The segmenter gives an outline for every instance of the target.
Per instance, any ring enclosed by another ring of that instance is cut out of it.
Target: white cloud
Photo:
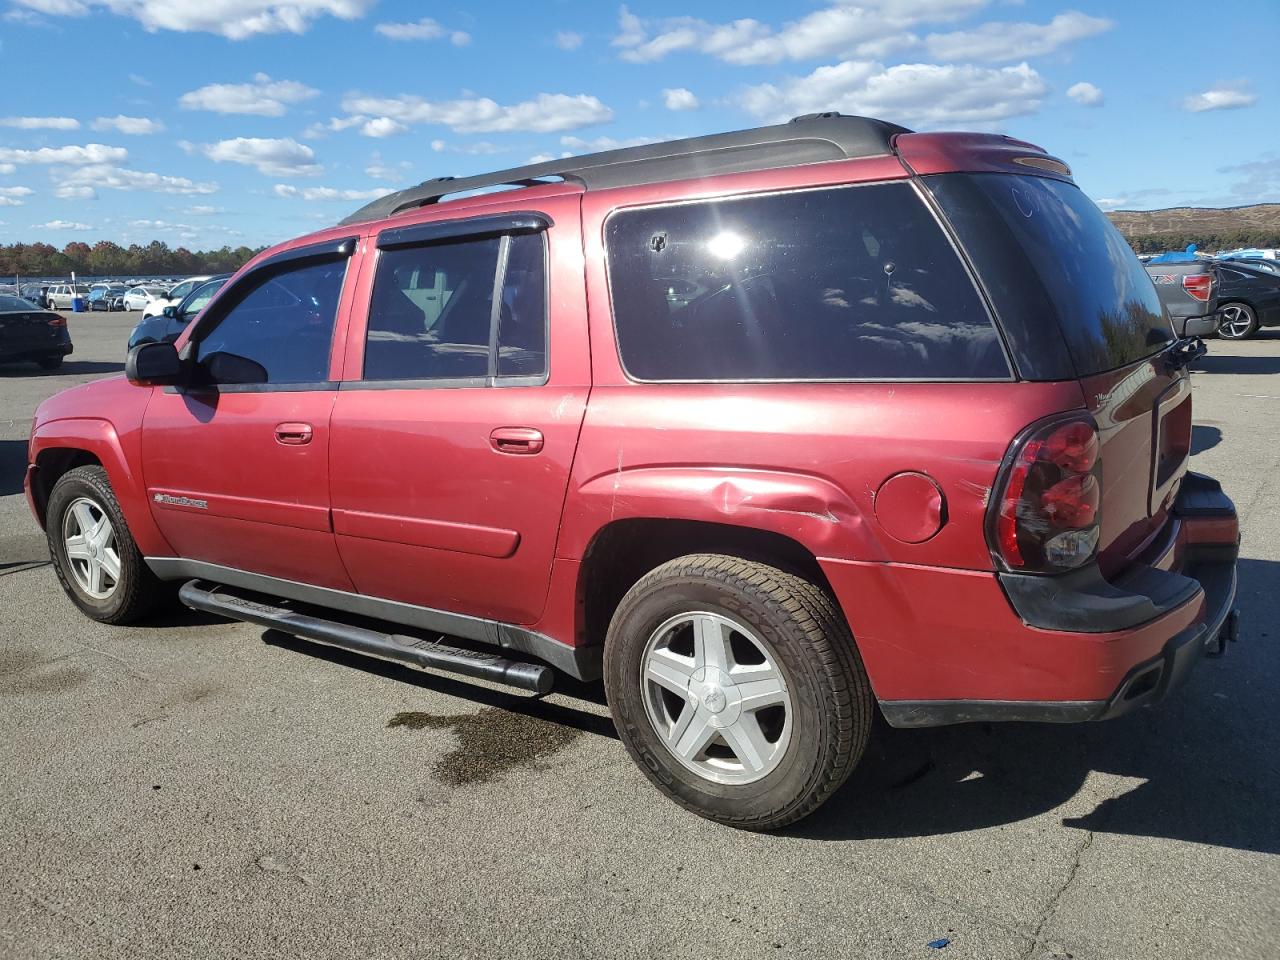
[[[956,61],[960,60],[998,62],[1019,60],[1051,53],[1065,45],[1110,30],[1114,25],[1113,21],[1089,16],[1075,10],[1055,16],[1048,24],[997,22],[986,23],[972,30],[930,35],[925,38],[925,45],[931,55],[941,60]]]
[[[435,152],[450,152],[476,156],[498,154],[508,152],[508,149],[487,141],[475,141],[470,143],[452,144],[442,139],[435,139],[430,142],[431,149]]]
[[[317,96],[320,91],[295,81],[276,81],[264,73],[257,73],[250,84],[211,84],[184,94],[178,100],[183,109],[212,111],[216,113],[276,117],[284,115],[288,106]]]
[[[0,195],[0,207],[13,207],[22,206],[25,201],[15,198],[3,195]]]
[[[471,41],[471,36],[464,31],[448,29],[428,16],[413,22],[397,23],[388,22],[376,24],[375,28],[376,32],[391,39],[404,41],[440,39],[447,36],[454,46],[467,46]]]
[[[40,129],[59,130],[77,130],[80,126],[79,121],[73,118],[65,117],[43,117],[18,116],[0,118],[0,126],[14,128],[30,130]]]
[[[1092,83],[1082,81],[1074,84],[1067,89],[1066,93],[1068,97],[1077,103],[1086,106],[1101,106],[1104,102],[1104,96],[1103,91]]]
[[[93,196],[96,189],[106,189],[130,192],[139,191],[173,194],[202,195],[217,192],[219,186],[215,183],[199,183],[186,178],[124,168],[106,164],[97,164],[71,169],[58,177],[58,189],[54,192],[62,198],[87,198]]]
[[[659,142],[664,138],[639,136],[625,139],[621,139],[605,136],[585,139],[574,136],[561,136],[560,144],[572,152],[563,154],[563,156],[606,151],[650,144]]]
[[[689,90],[685,88],[666,88],[662,92],[664,104],[667,109],[675,111],[697,110],[700,104],[697,97]]]
[[[300,188],[286,184],[277,184],[272,188],[275,195],[284,198],[300,198],[307,201],[364,201],[376,199],[395,191],[390,188],[380,187],[365,190],[345,189],[338,189],[330,187],[314,187]]]
[[[17,5],[54,16],[84,16],[92,9],[101,9],[136,20],[148,31],[209,32],[237,40],[260,34],[288,32],[298,34],[304,33],[314,20],[327,15],[349,20],[362,17],[375,0],[13,0]]]
[[[827,110],[885,118],[895,122],[926,127],[957,123],[988,125],[1037,110],[1048,89],[1040,75],[1027,64],[997,69],[970,65],[904,64],[886,68],[882,64],[864,61],[848,61],[818,68],[806,76],[790,78],[777,85],[763,84],[748,88],[741,96],[741,104],[749,112],[766,121],[779,122],[796,115]]]
[[[37,149],[22,149],[0,148],[0,163],[15,164],[68,164],[73,165],[94,164],[124,161],[129,153],[123,148],[93,143],[82,145],[74,145],[59,147],[44,147]]]
[[[427,123],[444,125],[459,133],[494,132],[556,132],[583,127],[612,120],[613,111],[594,96],[541,93],[531,100],[511,105],[501,105],[489,98],[470,98],[447,101],[430,101],[411,95],[389,98],[352,96],[343,101],[343,109],[352,114],[373,115],[392,119],[404,124]]]
[[[17,167],[12,163],[0,163],[0,174],[5,175],[9,175],[14,173]]]
[[[369,164],[364,170],[365,174],[374,179],[394,181],[403,181],[406,172],[411,168],[411,164],[406,161],[393,165],[384,162],[379,152],[375,151],[371,156]]]
[[[613,45],[621,50],[620,57],[631,62],[652,62],[678,51],[696,51],[734,64],[764,64],[832,56],[878,57],[919,44],[919,39],[908,30],[919,25],[957,20],[985,6],[989,0],[866,0],[859,4],[836,4],[776,27],[748,18],[718,24],[688,16],[648,22],[622,7]]]
[[[555,35],[555,45],[562,50],[569,51],[575,50],[581,47],[584,41],[584,37],[581,33],[570,31],[558,31]]]
[[[55,219],[44,223],[32,225],[34,229],[60,230],[79,231],[87,231],[93,229],[91,225],[76,221],[68,221],[59,219]]]
[[[148,135],[160,132],[166,129],[161,121],[143,117],[133,117],[121,115],[113,117],[98,117],[90,124],[95,131],[113,130],[126,135]]]
[[[314,162],[315,156],[312,149],[291,139],[249,138],[240,137],[194,147],[203,155],[216,162],[230,162],[254,167],[261,173],[272,176],[308,176],[318,174],[323,168]]]
[[[362,124],[360,131],[362,135],[373,138],[383,138],[406,132],[409,128],[404,124],[391,118],[383,116],[369,119]]]
[[[1214,110],[1239,108],[1251,106],[1256,102],[1257,96],[1237,86],[1219,85],[1203,92],[1185,98],[1182,105],[1185,110],[1192,112],[1202,112]]]
[[[220,214],[226,212],[223,208],[211,205],[192,205],[181,209],[181,213],[190,216],[207,216]]]
[[[21,198],[33,195],[35,191],[29,187],[23,186],[13,186],[9,187],[0,187],[0,196]]]
[[[1105,211],[1110,211],[1120,209],[1128,202],[1127,198],[1121,197],[1119,198],[1095,198],[1094,203],[1101,209]]]
[[[97,195],[95,189],[90,186],[80,186],[63,184],[56,187],[53,192],[55,197],[62,199],[84,200],[95,199]]]

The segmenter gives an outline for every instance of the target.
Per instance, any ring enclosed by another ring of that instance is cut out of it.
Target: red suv
[[[476,178],[432,180],[370,204],[340,225],[265,251],[230,280],[177,342],[135,346],[125,376],[73,389],[44,402],[34,420],[26,487],[68,596],[94,620],[135,622],[177,581],[185,604],[365,653],[546,692],[557,672],[603,682],[622,742],[657,788],[698,814],[748,829],[776,828],[812,812],[844,781],[863,753],[875,711],[896,727],[999,720],[1080,721],[1107,718],[1161,698],[1233,635],[1238,518],[1216,481],[1187,471],[1191,431],[1190,342],[1178,342],[1142,265],[1060,162],[1032,144],[981,134],[919,134],[876,120],[825,114],[771,127],[553,161]]]

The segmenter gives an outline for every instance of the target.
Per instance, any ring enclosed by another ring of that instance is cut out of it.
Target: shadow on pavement
[[[1198,424],[1192,426],[1191,455],[1195,455],[1215,447],[1222,441],[1222,431],[1218,427]]]
[[[1209,355],[1198,360],[1192,368],[1193,372],[1213,374],[1269,374],[1280,373],[1280,356],[1272,355],[1234,356],[1215,354],[1211,346]]]
[[[1202,661],[1186,687],[1172,693],[1165,702],[1109,722],[1082,725],[974,724],[923,730],[895,730],[879,726],[862,764],[848,783],[822,810],[793,829],[798,835],[835,840],[939,835],[1018,822],[1042,814],[1071,800],[1094,771],[1143,781],[1080,817],[1062,819],[1065,826],[1107,833],[1168,838],[1245,850],[1280,853],[1280,821],[1273,808],[1280,789],[1280,771],[1269,730],[1274,729],[1279,666],[1268,653],[1271,613],[1248,606],[1249,597],[1270,597],[1280,579],[1280,562],[1244,560],[1240,561],[1241,640],[1222,658]]]
[[[55,377],[100,374],[104,375],[124,372],[124,362],[90,361],[78,361],[68,360],[63,363],[59,369],[47,371],[39,368],[33,363],[0,363],[0,378],[37,377],[49,378]]]

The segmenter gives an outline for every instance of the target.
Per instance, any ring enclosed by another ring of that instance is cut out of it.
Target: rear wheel
[[[59,369],[62,365],[64,361],[64,357],[60,355],[56,356],[43,357],[36,361],[40,368],[47,371],[51,371]]]
[[[50,495],[46,520],[47,538],[53,564],[65,592],[86,615],[95,620],[112,624],[131,624],[147,616],[170,591],[149,571],[130,533],[104,469],[95,465],[74,468],[58,480]]]
[[[605,645],[605,683],[610,708],[624,745],[651,781],[671,799],[701,816],[732,826],[755,830],[778,829],[813,812],[842,784],[861,757],[871,727],[873,697],[852,637],[830,598],[814,584],[773,567],[733,557],[709,554],[685,556],[660,566],[640,580],[623,599],[613,617]]]
[[[1255,312],[1248,304],[1240,303],[1229,303],[1221,308],[1222,321],[1218,331],[1219,337],[1230,340],[1242,340],[1253,336],[1258,329],[1258,322]]]

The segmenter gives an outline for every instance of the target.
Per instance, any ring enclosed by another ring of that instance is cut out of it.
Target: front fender
[[[96,418],[73,418],[48,421],[37,425],[30,440],[28,485],[40,480],[40,455],[49,451],[60,449],[87,452],[96,458],[104,468],[134,540],[145,556],[171,556],[175,553],[154,523],[141,472],[133,466],[140,463],[140,441],[137,430],[122,437],[110,421]],[[44,517],[37,513],[37,518],[44,526]]]
[[[569,497],[557,555],[569,559],[581,559],[597,531],[617,520],[651,518],[708,522],[754,528],[783,535],[802,544],[815,556],[854,557],[866,559],[888,559],[885,550],[857,505],[838,487],[828,481],[800,473],[717,467],[665,467],[657,468],[626,468],[598,476],[584,483]]]

